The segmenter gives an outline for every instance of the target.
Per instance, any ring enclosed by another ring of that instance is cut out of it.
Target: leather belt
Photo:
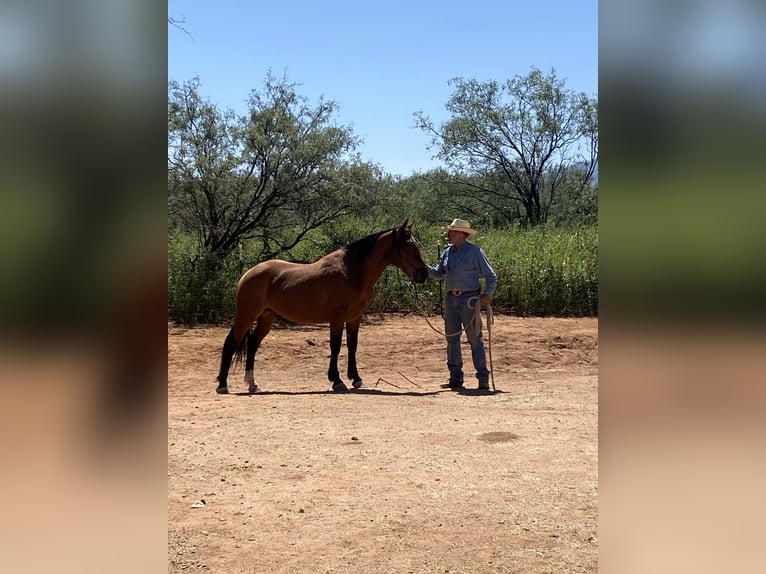
[[[465,294],[474,293],[478,292],[478,290],[472,290],[466,291],[454,289],[447,292],[451,293],[454,296],[460,296]]]

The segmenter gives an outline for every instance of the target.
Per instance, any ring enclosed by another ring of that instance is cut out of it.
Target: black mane
[[[344,247],[347,257],[357,260],[361,260],[367,258],[370,254],[374,246],[382,234],[383,234],[391,230],[382,230],[368,235],[349,244]]]

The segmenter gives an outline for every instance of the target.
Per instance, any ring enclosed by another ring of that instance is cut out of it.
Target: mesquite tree
[[[168,98],[168,209],[171,224],[197,236],[202,251],[222,259],[235,250],[242,240],[260,239],[262,257],[273,257],[289,251],[310,231],[342,216],[365,210],[374,199],[369,192],[377,167],[361,162],[353,152],[358,143],[351,129],[334,123],[335,102],[321,99],[314,107],[296,92],[296,85],[268,74],[262,93],[255,90],[250,95],[247,114],[239,118],[230,110],[222,111],[199,95],[199,79],[182,84],[170,81]]]
[[[528,222],[533,225],[545,222],[550,207],[562,191],[577,194],[593,185],[592,181],[598,158],[598,101],[582,93],[565,90],[563,81],[556,78],[555,69],[547,77],[534,67],[526,77],[517,76],[503,83],[455,78],[449,82],[455,89],[445,107],[452,117],[438,127],[421,111],[415,113],[416,126],[431,134],[433,146],[438,150],[437,156],[459,172],[472,176],[470,180],[464,180],[456,191],[470,196],[500,214],[516,213],[520,204]]]

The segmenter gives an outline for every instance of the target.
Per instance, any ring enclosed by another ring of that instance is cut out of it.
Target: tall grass
[[[486,231],[473,237],[469,240],[482,248],[499,278],[492,305],[494,311],[529,316],[598,316],[598,228],[592,225],[568,228],[540,227],[530,229],[516,228]],[[443,291],[434,280],[414,289],[400,270],[389,268],[376,286],[376,295],[370,307],[374,312],[419,310],[432,311],[437,308]],[[419,238],[422,254],[427,263],[435,266],[437,259],[436,243],[440,240],[444,248],[441,232],[436,235],[430,232]]]
[[[489,232],[475,242],[481,245],[499,277],[498,286],[493,303],[493,308],[522,315],[553,316],[597,316],[598,310],[598,227],[553,228],[538,227],[531,229],[515,229]]]
[[[482,247],[498,276],[498,285],[493,301],[493,311],[529,316],[598,316],[598,229],[594,225],[569,228],[540,227],[529,229],[517,228],[485,231],[471,238],[472,242]],[[168,256],[168,308],[170,319],[186,324],[229,321],[235,315],[234,286],[239,274],[256,263],[246,247],[244,263],[236,253],[223,261],[198,253],[189,237],[179,236],[169,241]],[[402,312],[435,313],[439,307],[441,290],[438,282],[430,281],[415,287],[401,270],[389,266],[376,284],[374,297],[368,308],[369,313]],[[367,233],[361,226],[358,230],[336,229],[330,234],[317,234],[293,251],[293,257],[303,261],[314,261],[336,248]],[[438,227],[430,228],[413,228],[423,256],[428,264],[435,265],[440,251],[445,247],[443,235]]]

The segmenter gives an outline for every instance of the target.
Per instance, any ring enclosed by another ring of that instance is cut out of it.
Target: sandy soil
[[[478,393],[471,369],[466,369],[467,390],[459,393],[439,388],[447,377],[444,340],[420,317],[369,316],[361,327],[358,355],[359,369],[370,389],[340,394],[330,392],[326,377],[330,337],[326,326],[276,325],[256,357],[256,380],[264,392],[248,396],[241,368],[230,375],[230,395],[215,394],[215,378],[226,327],[168,328],[168,572],[201,571],[231,573],[443,573],[514,572],[531,574],[597,571],[598,559],[598,319],[496,317],[491,334],[496,393]],[[345,345],[340,358],[340,372],[345,373]],[[465,343],[463,357],[470,366],[470,351]]]

